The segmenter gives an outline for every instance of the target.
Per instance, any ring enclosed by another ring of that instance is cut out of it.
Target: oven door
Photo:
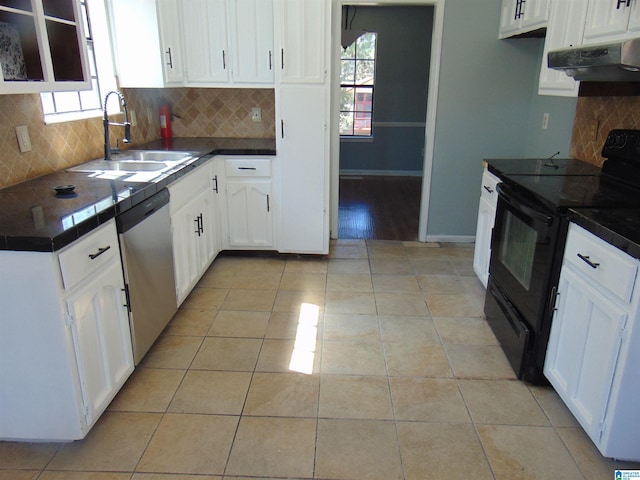
[[[498,201],[495,221],[491,243],[492,252],[489,271],[494,283],[498,285],[509,301],[522,316],[534,332],[538,331],[543,320],[546,300],[549,293],[560,218],[508,185],[502,183],[498,185]]]

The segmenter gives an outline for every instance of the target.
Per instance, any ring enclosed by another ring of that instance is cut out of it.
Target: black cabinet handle
[[[195,234],[196,232],[198,236],[201,236],[202,231],[201,230],[200,215],[194,219],[194,222],[196,223],[196,227]]]
[[[223,69],[226,70],[226,55],[224,50],[222,50]]]
[[[591,261],[589,256],[585,256],[579,253],[578,252],[577,256],[591,267],[595,269],[601,264],[594,262]]]
[[[272,52],[270,49],[268,53],[269,55],[269,70],[272,70]]]
[[[281,69],[284,70],[284,48],[282,48],[281,51]]]
[[[256,167],[238,167],[239,170],[256,170]]]
[[[631,1],[632,0],[618,0],[616,8],[619,10],[621,5],[625,5],[626,7],[630,7]]]
[[[112,247],[109,245],[107,246],[98,248],[98,252],[94,254],[90,254],[88,255],[91,260],[92,260],[98,257],[110,249]]]
[[[212,180],[215,182],[215,185],[213,189],[216,192],[214,193],[219,193],[218,190],[218,181],[217,176],[216,174]]]
[[[270,212],[270,197],[267,193],[266,198],[267,213],[268,212]]]
[[[487,186],[483,186],[484,189],[489,193],[493,193],[494,191],[494,190]]]
[[[281,138],[284,139],[284,120],[281,120]]]
[[[169,47],[167,51],[165,52],[167,56],[168,60],[167,64],[169,68],[173,69],[172,60],[171,48]]]

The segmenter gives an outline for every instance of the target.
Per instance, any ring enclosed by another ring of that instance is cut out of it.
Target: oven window
[[[505,220],[501,237],[502,241],[499,246],[498,259],[527,291],[529,290],[533,268],[534,258],[537,240],[537,231],[521,220],[509,211],[505,211]]]

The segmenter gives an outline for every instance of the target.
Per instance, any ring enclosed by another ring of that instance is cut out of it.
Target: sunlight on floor
[[[319,306],[307,303],[302,303],[299,316],[294,348],[291,357],[289,368],[292,371],[307,374],[312,374],[315,356],[317,333],[317,328],[319,313]]]

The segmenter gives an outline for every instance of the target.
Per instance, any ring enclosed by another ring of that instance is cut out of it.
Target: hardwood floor
[[[340,176],[339,213],[338,222],[339,226],[338,239],[366,239],[414,241],[418,239],[418,230],[422,177],[410,176]]]

